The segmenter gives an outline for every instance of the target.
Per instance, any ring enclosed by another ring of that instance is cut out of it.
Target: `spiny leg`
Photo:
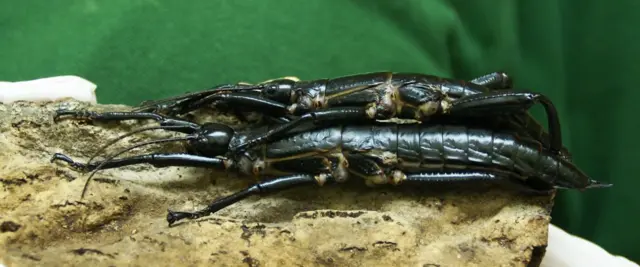
[[[513,82],[507,74],[503,72],[494,72],[476,78],[470,81],[472,83],[496,90],[505,89],[509,89],[513,87]]]
[[[528,186],[523,182],[515,177],[521,178],[517,174],[509,173],[485,171],[466,170],[468,171],[454,171],[448,172],[440,171],[406,174],[406,178],[402,184],[411,185],[440,183],[453,182],[490,181],[488,182],[500,182],[509,187],[523,193],[527,193],[535,195],[549,195],[553,192],[554,188],[544,189],[539,189]]]
[[[52,157],[51,162],[59,160],[67,163],[74,168],[85,171],[91,171],[104,163],[100,168],[105,169],[117,168],[125,166],[140,164],[150,164],[156,167],[184,166],[187,167],[203,167],[221,170],[225,170],[231,165],[232,165],[230,161],[223,158],[213,158],[194,155],[181,153],[159,153],[140,155],[110,160],[109,162],[97,161],[93,162],[87,165],[82,163],[77,162],[65,155],[60,153],[57,153]]]
[[[466,96],[457,100],[452,102],[449,113],[455,116],[493,116],[497,115],[518,113],[523,114],[535,104],[541,103],[545,109],[547,116],[549,132],[549,145],[551,150],[555,153],[559,153],[563,149],[560,122],[556,108],[550,100],[542,94],[529,92],[516,92],[510,91],[506,92],[498,91],[491,92]]]
[[[491,181],[502,180],[502,177],[493,173],[480,171],[454,171],[450,172],[438,171],[433,172],[424,172],[420,173],[406,174],[406,180],[402,183],[424,183],[447,182],[476,181]]]
[[[297,174],[277,178],[255,184],[231,195],[217,199],[204,209],[193,212],[184,212],[168,210],[167,219],[169,226],[180,220],[187,218],[191,219],[195,219],[209,215],[238,202],[252,195],[265,195],[274,193],[297,187],[308,185],[321,185],[327,182],[332,182],[333,178],[329,175],[321,175]]]

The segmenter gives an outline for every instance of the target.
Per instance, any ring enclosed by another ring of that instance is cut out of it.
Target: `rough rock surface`
[[[166,209],[191,210],[205,205],[214,199],[241,189],[254,181],[249,179],[198,168],[154,168],[148,165],[139,165],[98,172],[84,199],[80,200],[80,193],[87,176],[62,164],[54,164],[49,161],[53,153],[62,152],[84,162],[107,140],[151,122],[128,122],[102,124],[73,121],[52,122],[51,113],[58,108],[86,108],[81,102],[21,103],[0,106],[0,225],[1,262],[9,266],[274,266],[534,266],[544,252],[553,197],[525,197],[491,188],[477,192],[454,190],[406,190],[386,187],[371,189],[359,183],[289,191],[262,198],[253,197],[197,221],[188,221],[169,228],[165,220]],[[156,131],[127,138],[109,149],[111,153],[135,142],[169,134]],[[161,149],[170,150],[181,148],[175,144],[136,149],[132,154]],[[90,106],[92,110],[128,110],[126,106]],[[233,123],[232,118],[220,115],[209,119]]]

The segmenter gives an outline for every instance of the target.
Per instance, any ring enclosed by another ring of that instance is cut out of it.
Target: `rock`
[[[60,107],[82,109],[87,105],[73,101],[40,103],[19,102],[0,106],[0,220],[3,226],[0,243],[4,248],[1,262],[9,266],[51,265],[100,266],[146,265],[155,266],[197,265],[230,266],[530,266],[538,264],[546,246],[553,197],[522,196],[500,189],[458,190],[415,190],[388,187],[370,188],[357,181],[343,185],[293,190],[261,198],[253,197],[197,221],[186,221],[169,228],[165,219],[167,209],[192,210],[202,207],[214,199],[237,191],[252,183],[252,179],[203,169],[178,167],[154,168],[145,164],[98,172],[84,199],[79,199],[87,174],[78,172],[65,165],[49,161],[53,153],[61,152],[85,163],[107,140],[152,122],[91,123],[76,121],[52,122],[52,112]],[[107,149],[110,154],[140,140],[176,135],[158,131],[131,136]],[[137,148],[130,153],[180,149],[179,143]],[[211,113],[211,116],[198,116],[198,120],[214,120],[239,125],[232,117]],[[93,111],[128,110],[126,106],[99,105],[87,107]]]

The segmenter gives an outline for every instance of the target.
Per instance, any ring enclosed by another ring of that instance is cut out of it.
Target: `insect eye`
[[[266,94],[272,95],[276,94],[277,90],[276,85],[269,85],[266,89],[266,91],[265,89]]]

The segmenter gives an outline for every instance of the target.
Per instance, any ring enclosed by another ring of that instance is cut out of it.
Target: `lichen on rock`
[[[390,187],[368,188],[359,183],[292,190],[260,198],[253,197],[199,220],[183,222],[169,229],[165,219],[167,207],[176,210],[194,210],[219,197],[235,192],[253,183],[253,179],[204,169],[179,167],[154,168],[148,164],[98,171],[84,199],[80,200],[80,193],[88,175],[49,160],[57,151],[84,162],[106,142],[133,129],[153,123],[129,121],[103,124],[74,121],[53,122],[52,113],[59,108],[88,109],[98,111],[129,110],[125,105],[90,105],[70,100],[44,103],[17,102],[0,107],[0,243],[4,249],[0,262],[10,266],[87,266],[149,265],[154,266],[197,265],[220,266],[526,266],[539,260],[546,245],[553,197],[531,197],[496,189],[473,191],[447,190],[406,190]],[[129,137],[109,148],[109,154],[141,140],[173,135],[160,130]],[[213,113],[196,115],[196,120],[215,120],[234,125],[240,124],[232,117]],[[130,152],[175,151],[182,148],[176,143],[138,148]]]

